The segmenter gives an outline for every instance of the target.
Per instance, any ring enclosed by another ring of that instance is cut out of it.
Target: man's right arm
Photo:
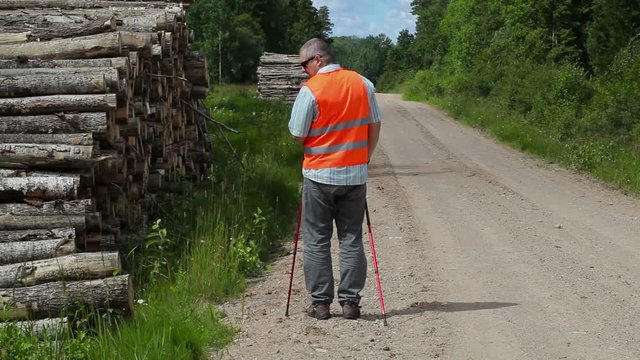
[[[291,113],[289,124],[289,130],[294,139],[295,139],[301,143],[303,143],[309,131],[311,124],[317,113],[317,107],[315,102],[315,98],[308,87],[302,87],[294,103]]]

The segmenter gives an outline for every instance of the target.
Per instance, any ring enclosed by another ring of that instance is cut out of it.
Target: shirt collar
[[[329,64],[331,65],[327,65],[318,70],[318,73],[326,73],[334,71],[341,69],[341,68],[340,64]]]

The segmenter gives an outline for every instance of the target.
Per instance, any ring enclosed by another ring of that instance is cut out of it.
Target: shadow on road
[[[399,315],[413,315],[423,313],[427,311],[442,312],[453,312],[470,311],[494,309],[520,305],[518,303],[502,302],[441,302],[435,301],[433,302],[416,302],[412,304],[407,308],[403,309],[393,309],[387,312],[387,318]],[[375,320],[383,318],[381,314],[363,314],[362,318],[366,320]]]

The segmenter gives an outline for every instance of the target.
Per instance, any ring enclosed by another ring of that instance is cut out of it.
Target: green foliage
[[[196,31],[196,47],[207,56],[215,82],[255,82],[260,55],[265,51],[291,53],[297,53],[301,44],[314,37],[330,37],[333,25],[330,19],[329,9],[325,6],[317,10],[309,0],[199,0],[190,7],[188,15],[190,27]]]
[[[387,56],[392,47],[392,42],[385,34],[380,34],[376,36],[369,36],[365,38],[349,37],[334,37],[332,47],[336,58],[334,62],[339,63],[344,67],[356,71],[367,78],[375,84],[385,69]]]
[[[78,331],[74,337],[58,337],[52,333],[46,333],[42,339],[33,335],[26,329],[13,325],[9,325],[0,328],[0,359],[25,360],[57,359],[78,360],[87,360],[91,358],[89,353],[91,342],[83,331]]]

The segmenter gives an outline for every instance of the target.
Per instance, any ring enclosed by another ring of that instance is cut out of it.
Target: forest
[[[640,41],[638,37],[640,22],[640,2],[633,0],[537,0],[530,1],[492,0],[412,0],[412,13],[417,17],[415,33],[404,30],[391,39],[389,34],[372,35],[365,38],[349,37],[331,37],[333,25],[327,7],[315,8],[311,0],[199,0],[191,12],[191,21],[200,37],[201,48],[208,56],[214,79],[224,82],[254,82],[258,58],[263,51],[295,53],[305,40],[312,37],[323,37],[331,41],[339,62],[344,66],[358,71],[373,81],[380,92],[397,91],[412,99],[438,103],[455,115],[471,108],[480,109],[489,117],[515,119],[536,136],[563,144],[575,159],[567,161],[577,168],[591,169],[602,162],[613,161],[609,154],[622,149],[636,160],[640,151],[640,80]],[[559,150],[537,149],[542,153]]]

